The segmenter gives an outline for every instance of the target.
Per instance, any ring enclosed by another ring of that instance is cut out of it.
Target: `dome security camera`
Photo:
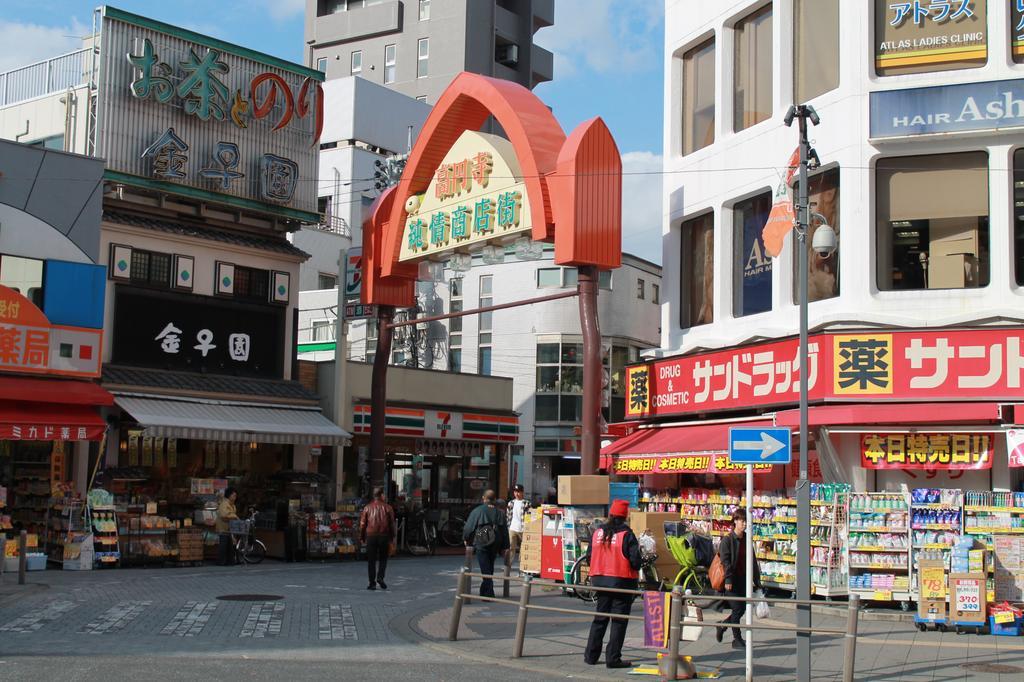
[[[812,248],[817,255],[822,258],[827,258],[833,255],[837,248],[837,243],[838,239],[835,230],[827,223],[822,222],[815,231],[812,238]]]

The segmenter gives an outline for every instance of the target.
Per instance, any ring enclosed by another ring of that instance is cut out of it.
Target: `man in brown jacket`
[[[367,554],[369,583],[367,589],[375,591],[377,584],[382,589],[387,589],[384,579],[390,544],[394,541],[396,533],[395,515],[392,507],[386,502],[383,488],[374,488],[372,501],[364,507],[360,517],[360,538],[366,548]]]

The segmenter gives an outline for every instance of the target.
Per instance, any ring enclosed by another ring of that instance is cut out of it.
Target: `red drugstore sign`
[[[746,465],[732,464],[726,455],[720,454],[662,454],[658,455],[626,455],[616,456],[614,467],[614,474],[699,474],[704,473],[741,474],[746,472]],[[758,464],[754,466],[754,474],[769,473],[773,469],[771,464]]]
[[[809,397],[812,402],[875,401],[989,400],[1017,400],[1021,397],[1024,378],[1024,328],[1004,328],[987,330],[901,331],[842,334],[820,334],[810,337],[808,371]],[[798,400],[800,376],[797,339],[787,340],[660,360],[627,368],[627,419],[795,404]]]
[[[966,433],[926,433],[882,434],[864,434],[861,438],[862,467],[868,469],[958,470],[987,469],[992,468],[992,459],[994,436],[990,434]]]

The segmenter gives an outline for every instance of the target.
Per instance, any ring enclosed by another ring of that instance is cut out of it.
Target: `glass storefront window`
[[[558,392],[559,376],[559,366],[539,366],[537,369],[537,384],[536,389],[538,393],[554,393]]]
[[[714,272],[714,214],[710,213],[684,222],[681,227],[682,247],[681,259],[684,276],[680,278],[681,292],[680,326],[684,329],[713,322]]]
[[[562,395],[560,399],[560,420],[564,422],[578,422],[582,421],[582,396],[576,395]]]
[[[581,343],[562,343],[561,360],[562,364],[575,364],[583,362],[583,348]]]
[[[772,117],[772,73],[773,69],[772,48],[772,8],[769,4],[737,22],[735,28],[734,116],[734,130],[739,131]]]
[[[808,300],[812,302],[838,296],[840,292],[839,271],[839,248],[830,257],[822,258],[811,248],[814,233],[821,225],[820,220],[813,220],[809,230],[806,246],[808,250]],[[840,231],[839,212],[840,193],[839,188],[839,168],[834,168],[809,178],[809,199],[812,212],[820,213],[835,231],[838,239]],[[793,302],[799,304],[798,292],[797,251],[799,243],[797,239],[791,239],[793,251]]]
[[[535,421],[558,421],[558,395],[537,395],[535,398]]]
[[[874,58],[876,75],[885,76],[983,67],[987,60],[987,0],[966,0],[919,2],[894,2],[890,0],[875,0],[875,15]]]
[[[876,230],[877,285],[880,290],[907,290],[973,288],[987,286],[989,279],[988,157],[984,151],[953,154],[886,158],[879,160],[876,166],[877,207]]]
[[[559,343],[540,343],[537,347],[537,360],[538,364],[557,364],[559,361]]]
[[[798,103],[804,103],[839,86],[839,0],[796,0],[794,12],[794,100]]]
[[[772,259],[765,253],[762,238],[762,232],[770,212],[772,193],[767,192],[750,199],[737,203],[733,210],[733,228],[735,245],[734,276],[734,314],[738,317],[746,316],[771,310],[772,304]]]
[[[582,366],[563,366],[561,372],[561,380],[560,389],[562,393],[582,393],[583,387],[583,370]]]

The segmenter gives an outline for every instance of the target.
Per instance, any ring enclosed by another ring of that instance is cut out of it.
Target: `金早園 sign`
[[[815,402],[837,402],[864,399],[894,401],[965,400],[1019,400],[1024,379],[1024,330],[1017,327],[983,330],[909,331],[845,334],[820,334],[809,337],[809,398]],[[626,417],[637,418],[795,404],[798,399],[800,375],[797,339],[780,341],[672,358],[626,367]]]
[[[30,374],[47,374],[67,376],[94,377],[99,376],[102,341],[102,330],[52,325],[41,310],[28,299],[10,288],[0,285],[0,371]]]
[[[862,467],[866,469],[947,470],[988,469],[992,467],[994,436],[990,434],[968,433],[915,433],[897,434],[873,433],[861,435]]]
[[[466,130],[456,141],[437,168],[425,194],[412,197],[406,205],[407,214],[399,261],[416,260],[493,241],[501,243],[531,230],[530,208],[521,169],[511,143],[497,136]]]
[[[96,154],[107,161],[108,175],[131,184],[155,185],[164,190],[279,214],[291,218],[316,222],[316,165],[319,139],[323,126],[322,73],[193,32],[105,6],[100,47],[100,96],[97,101]]]
[[[948,68],[963,68],[983,65],[987,57],[987,0],[875,0],[875,58],[876,70],[879,75],[892,75]]]
[[[646,474],[681,474],[686,473],[697,474],[706,473],[729,474],[744,474],[748,466],[731,463],[726,453],[677,454],[669,453],[653,455],[615,455],[614,473],[639,475]],[[771,464],[758,464],[753,466],[754,473],[769,473],[772,469]]]

